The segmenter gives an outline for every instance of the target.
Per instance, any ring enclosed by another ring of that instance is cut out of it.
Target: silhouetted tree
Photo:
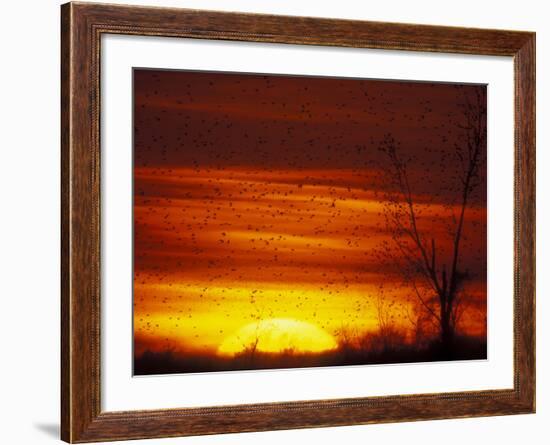
[[[393,258],[399,266],[400,272],[425,311],[435,320],[439,330],[442,345],[447,352],[451,349],[461,311],[460,291],[469,274],[461,266],[461,243],[463,239],[465,215],[473,192],[481,182],[480,167],[485,164],[486,140],[486,98],[484,90],[477,88],[475,94],[466,96],[462,106],[463,116],[459,116],[456,123],[463,131],[463,138],[452,147],[443,146],[444,155],[439,165],[429,165],[403,153],[399,142],[387,133],[380,145],[380,151],[384,153],[389,164],[385,171],[389,180],[388,189],[385,195],[384,216],[392,241],[384,246],[385,253]],[[410,170],[414,164],[417,168],[421,164],[425,171],[421,178],[426,181],[439,169],[455,185],[445,190],[447,197],[446,209],[450,211],[451,226],[446,227],[450,238],[448,244],[433,236],[440,229],[434,226],[439,220],[427,214],[429,203],[421,202],[413,189]],[[431,224],[420,224],[426,222],[429,218]]]
[[[249,297],[249,301],[252,308],[250,316],[255,322],[255,328],[252,337],[246,339],[247,343],[242,344],[243,349],[239,355],[242,357],[247,357],[250,366],[253,367],[255,362],[261,337],[266,334],[265,330],[266,326],[262,323],[265,319],[265,307],[258,305],[254,292]],[[269,311],[272,317],[273,313],[274,312]]]

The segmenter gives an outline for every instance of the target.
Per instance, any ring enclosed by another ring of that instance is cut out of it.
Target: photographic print
[[[133,221],[134,252],[133,302],[134,338],[134,375],[141,375],[487,359],[487,103],[485,85],[411,81],[147,69],[133,69],[134,120]]]

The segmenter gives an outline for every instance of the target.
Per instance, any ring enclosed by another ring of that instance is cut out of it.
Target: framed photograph
[[[62,439],[70,443],[465,417],[534,413],[535,402],[535,33],[98,4],[68,3],[62,6],[62,428]]]

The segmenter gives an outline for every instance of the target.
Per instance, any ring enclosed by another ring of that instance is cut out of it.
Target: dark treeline
[[[451,351],[437,341],[421,346],[404,343],[395,343],[372,350],[367,350],[359,344],[341,342],[337,349],[320,353],[301,353],[290,350],[276,353],[261,352],[254,350],[245,350],[231,357],[220,356],[214,353],[204,352],[189,352],[183,353],[175,351],[158,352],[146,351],[134,359],[134,375],[144,375],[249,370],[339,366],[431,362],[454,360],[471,360],[488,358],[485,338],[462,336],[456,338]]]

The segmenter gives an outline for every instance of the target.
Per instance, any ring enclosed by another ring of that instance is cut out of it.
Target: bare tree
[[[439,330],[439,325],[429,312],[425,311],[419,301],[415,299],[410,306],[406,307],[404,311],[405,317],[412,328],[412,338],[416,347],[421,348],[427,346],[429,338],[430,332],[433,332],[434,328]]]
[[[261,337],[260,329],[260,325],[261,321],[257,321],[255,328],[254,334],[251,340],[250,339],[247,343],[243,343],[243,349],[240,355],[247,357],[249,362],[249,366],[254,366],[256,357],[256,354]]]
[[[342,322],[340,328],[337,329],[335,333],[336,337],[338,338],[339,348],[346,353],[353,349],[357,344],[359,337],[357,330],[352,328],[348,325]]]
[[[383,345],[383,350],[388,350],[392,346],[392,342],[393,334],[395,329],[394,324],[392,308],[395,303],[394,301],[387,303],[382,296],[378,296],[376,303],[377,320],[378,324],[380,338],[382,339]]]
[[[396,317],[402,315],[403,309],[397,303],[395,299],[388,300],[381,295],[378,295],[376,302],[376,308],[378,327],[377,339],[379,342],[379,348],[383,351],[390,351],[395,349],[404,345],[405,341],[405,332],[396,325]]]
[[[458,320],[461,314],[461,288],[468,276],[467,271],[461,267],[461,250],[464,233],[465,216],[473,192],[480,183],[480,168],[485,163],[486,140],[486,114],[485,93],[477,88],[474,97],[466,97],[462,107],[463,117],[457,124],[463,131],[463,139],[452,148],[444,147],[447,153],[453,153],[440,166],[455,184],[444,192],[453,195],[446,208],[450,210],[450,224],[446,229],[450,237],[448,244],[434,238],[436,218],[431,218],[431,224],[421,224],[431,217],[425,216],[427,204],[419,201],[414,192],[410,171],[415,159],[402,153],[399,142],[390,135],[386,135],[380,146],[380,151],[386,154],[389,165],[386,171],[389,180],[388,189],[385,198],[384,215],[387,228],[391,235],[391,243],[386,243],[384,250],[399,266],[404,279],[423,308],[437,324],[443,346],[448,348],[452,346]],[[444,249],[443,244],[452,247]]]
[[[247,358],[249,362],[249,366],[254,366],[255,364],[257,354],[259,345],[262,335],[266,335],[266,327],[264,323],[265,317],[265,307],[258,305],[254,291],[249,297],[249,302],[252,308],[250,316],[251,319],[255,320],[254,332],[246,340],[246,342],[242,342],[242,351],[240,355]]]

